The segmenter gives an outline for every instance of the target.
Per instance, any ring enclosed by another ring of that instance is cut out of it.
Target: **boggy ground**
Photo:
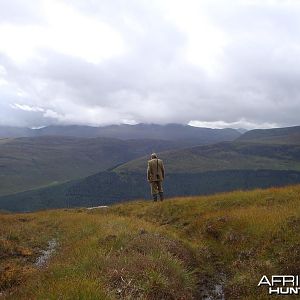
[[[300,274],[300,185],[282,188],[218,194],[206,197],[195,197],[171,199],[161,203],[155,203],[143,201],[132,202],[94,210],[76,209],[46,211],[29,214],[0,214],[0,295],[5,299],[205,299],[205,294],[211,294],[212,299],[268,299],[266,287],[256,287],[262,275],[283,274]],[[38,258],[51,240],[57,241],[56,249],[47,263],[41,266],[36,264]],[[214,294],[216,283],[221,289],[221,295]]]

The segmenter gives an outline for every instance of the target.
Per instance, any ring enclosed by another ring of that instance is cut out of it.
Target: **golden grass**
[[[225,279],[224,288],[226,299],[267,299],[266,291],[256,286],[263,274],[300,274],[300,185],[281,188],[217,194],[211,196],[178,198],[159,203],[139,201],[116,205],[109,208],[90,211],[83,209],[57,210],[26,214],[0,214],[0,287],[7,299],[199,299],[204,292],[208,293],[210,285]],[[60,244],[45,268],[35,268],[34,263],[41,249],[46,249],[48,240],[56,238]]]

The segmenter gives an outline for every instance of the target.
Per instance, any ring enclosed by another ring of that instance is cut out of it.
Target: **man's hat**
[[[154,158],[157,158],[157,154],[156,153],[152,153],[151,156],[152,160]]]

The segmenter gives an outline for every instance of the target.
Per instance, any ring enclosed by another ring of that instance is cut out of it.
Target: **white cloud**
[[[29,59],[36,58],[39,54],[38,50],[45,48],[51,49],[60,53],[77,57],[85,60],[91,63],[98,63],[104,60],[120,54],[125,51],[125,46],[121,36],[118,32],[105,23],[91,17],[82,15],[74,9],[61,1],[51,0],[40,1],[42,4],[41,9],[44,15],[45,23],[33,25],[14,24],[5,23],[0,25],[0,51],[6,54],[18,63],[26,63]]]
[[[270,123],[266,122],[258,124],[255,122],[250,122],[244,119],[240,119],[240,120],[234,122],[214,121],[210,122],[200,121],[193,120],[189,122],[189,125],[196,127],[202,127],[218,129],[225,128],[233,128],[237,129],[241,128],[248,129],[258,128],[258,129],[279,127],[278,126],[278,124],[274,123]]]
[[[14,109],[17,109],[29,112],[44,112],[44,109],[39,107],[35,107],[23,104],[23,105],[21,104],[15,103],[9,106]]]
[[[43,0],[37,1],[5,0],[0,2],[0,124],[25,125],[32,127],[44,126],[48,124],[82,124],[99,125],[117,123],[153,122],[162,123],[175,122],[192,124],[196,126],[262,128],[276,126],[299,125],[300,105],[300,3],[296,1],[264,1],[172,0],[143,0],[113,1]]]
[[[219,71],[220,64],[220,60],[222,57],[224,47],[229,43],[229,36],[220,28],[216,26],[206,13],[206,8],[202,1],[192,0],[187,4],[178,0],[167,2],[166,12],[167,16],[186,37],[186,43],[183,47],[183,55],[191,64],[195,64],[203,68],[210,75],[215,75],[215,73]]]

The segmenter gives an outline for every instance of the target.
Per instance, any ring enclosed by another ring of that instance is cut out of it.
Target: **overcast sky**
[[[300,125],[300,1],[236,0],[194,0],[159,0],[155,1],[129,0],[0,0],[0,125],[37,127],[53,124],[80,124],[93,125],[149,123],[178,123],[217,128],[229,127],[260,128]]]

